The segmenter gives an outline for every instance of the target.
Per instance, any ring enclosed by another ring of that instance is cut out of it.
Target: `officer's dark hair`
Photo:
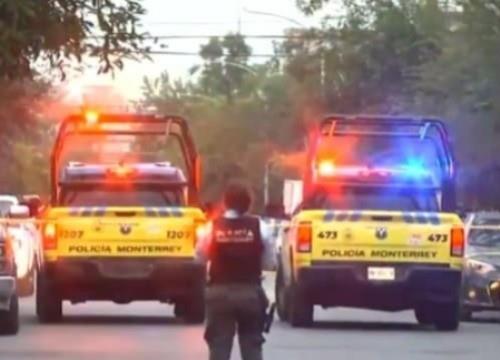
[[[226,208],[234,210],[241,214],[243,214],[249,211],[252,202],[252,198],[248,187],[242,183],[235,182],[228,185],[225,191],[224,196],[224,201]]]

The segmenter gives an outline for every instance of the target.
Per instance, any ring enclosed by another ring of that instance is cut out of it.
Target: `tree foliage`
[[[146,49],[141,46],[142,34],[138,26],[140,17],[145,11],[138,0],[26,0],[20,1],[8,0],[0,0],[0,77],[11,79],[31,77],[36,73],[36,66],[40,61],[48,63],[51,68],[63,69],[71,61],[81,62],[85,57],[98,59],[100,72],[104,72],[123,67],[123,58],[134,57]]]
[[[223,186],[230,179],[237,177],[247,178],[253,188],[257,206],[261,205],[261,200],[264,166],[273,154],[297,147],[296,139],[300,139],[304,131],[301,124],[300,107],[294,100],[296,91],[300,86],[293,78],[279,71],[273,62],[257,65],[248,65],[247,60],[251,50],[243,38],[230,35],[223,40],[212,39],[201,48],[200,55],[205,61],[200,75],[189,81],[174,80],[165,72],[157,78],[144,80],[144,97],[140,105],[147,108],[152,107],[161,113],[178,113],[188,118],[196,140],[197,145],[203,157],[204,179],[204,198],[208,200],[218,199]],[[218,84],[230,84],[229,87],[217,87]]]
[[[248,65],[246,52],[242,52],[241,59],[231,59],[252,67],[255,74],[247,74],[233,82],[228,93],[227,52],[221,40],[215,39],[202,48],[202,57],[205,61],[203,76],[193,83],[182,86],[184,92],[181,110],[193,120],[203,152],[209,160],[207,180],[210,184],[219,182],[226,166],[231,174],[241,172],[252,176],[255,189],[261,188],[262,172],[274,152],[285,153],[299,148],[308,122],[327,112],[413,113],[417,115],[437,115],[449,121],[463,174],[475,173],[479,166],[494,163],[500,149],[498,144],[500,77],[497,62],[500,52],[497,36],[500,25],[500,9],[497,1],[461,0],[336,0],[297,0],[298,8],[310,15],[322,10],[326,16],[320,27],[308,29],[297,28],[288,30],[289,38],[275,47],[279,56],[261,67]],[[169,109],[172,96],[151,97],[151,93],[145,97]],[[260,154],[254,149],[267,149]],[[336,13],[328,13],[329,9],[335,9]]]
[[[44,124],[40,119],[43,115],[41,109],[45,100],[55,93],[51,87],[50,78],[51,70],[55,70],[64,76],[67,67],[90,60],[98,63],[100,72],[107,72],[122,68],[124,58],[136,58],[146,54],[148,50],[144,45],[144,35],[140,29],[140,18],[145,12],[140,0],[0,0],[0,106],[3,110],[0,114],[0,157],[2,158],[3,170],[0,176],[0,185],[4,191],[18,192],[27,191],[33,192],[46,191],[48,162],[47,153],[50,146],[50,137]]]
[[[251,54],[251,49],[245,42],[242,36],[237,34],[228,34],[222,39],[215,37],[211,38],[209,42],[201,47],[200,56],[205,62],[202,69],[200,86],[205,94],[225,96],[228,102],[232,102],[235,95],[243,90],[243,84],[245,80],[252,71],[247,65],[248,59]]]

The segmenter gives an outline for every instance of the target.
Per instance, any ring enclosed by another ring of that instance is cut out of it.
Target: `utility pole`
[[[242,34],[242,0],[238,0],[238,12],[237,29],[237,34]]]

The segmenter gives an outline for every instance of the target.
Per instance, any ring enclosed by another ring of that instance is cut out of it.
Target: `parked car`
[[[479,212],[470,214],[466,222],[467,242],[466,251],[465,268],[463,276],[463,289],[462,316],[463,320],[470,320],[475,312],[486,311],[500,311],[500,212],[490,212]]]

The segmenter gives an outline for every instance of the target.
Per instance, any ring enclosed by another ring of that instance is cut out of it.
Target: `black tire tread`
[[[57,294],[54,288],[51,286],[50,281],[42,271],[37,274],[36,293],[36,311],[38,318],[41,323],[57,323],[62,321],[63,314],[62,307],[62,299]]]
[[[290,323],[293,327],[303,327],[305,328],[313,326],[313,321],[314,307],[312,303],[308,301],[306,296],[302,290],[296,285],[292,285],[290,293],[289,315],[288,316]]]
[[[17,295],[13,295],[10,301],[10,306],[8,310],[4,311],[0,311],[0,335],[16,335],[19,331],[19,301]]]

